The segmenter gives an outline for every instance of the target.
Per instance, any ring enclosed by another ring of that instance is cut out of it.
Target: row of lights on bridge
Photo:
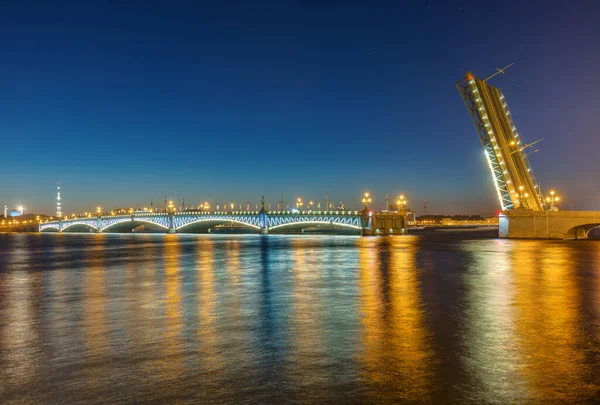
[[[560,197],[556,195],[555,191],[551,190],[553,191],[550,191],[550,195],[545,198],[546,202],[550,203],[550,208],[552,211],[555,207],[555,203],[557,203],[560,201]],[[524,188],[525,187],[521,186],[519,188],[520,193],[516,193],[515,195],[517,199],[519,205],[521,205],[521,201],[520,198],[528,198],[529,196],[528,192],[523,192]]]
[[[405,195],[400,195],[396,202],[396,207],[400,210],[404,210],[407,206],[408,203],[404,196]],[[371,194],[365,191],[362,201],[365,205],[365,209],[368,209],[369,205],[372,201]],[[132,208],[127,209],[129,210],[111,211],[109,215],[115,215],[118,213],[133,213],[136,211]],[[175,212],[176,208],[172,200],[168,202],[167,212]],[[296,206],[299,211],[304,204],[304,203],[302,198],[298,197],[296,201]],[[199,208],[209,212],[210,208],[210,204],[207,202],[200,204]],[[101,216],[103,212],[101,207],[99,205],[96,209],[96,215]],[[308,204],[309,210],[313,209],[314,205],[314,201],[309,201]],[[93,214],[86,212],[81,216],[91,218]],[[234,209],[235,205],[234,203],[230,203],[229,208]],[[144,208],[144,211],[154,212],[153,209]],[[77,214],[72,214],[70,218],[78,218]],[[62,218],[67,219],[70,217],[66,215]],[[225,203],[224,208],[229,206]]]
[[[550,195],[546,197],[545,201],[550,203],[550,209],[554,209],[556,203],[560,202],[560,197],[556,195],[555,191],[550,191]],[[405,210],[408,204],[407,200],[405,199],[404,195],[400,195],[396,201],[396,208],[399,210]],[[372,201],[370,192],[365,192],[362,199],[362,203],[365,204],[365,209],[369,209],[369,205]],[[519,189],[520,193],[516,193],[516,197],[520,204],[520,198],[528,198],[529,196],[528,192],[523,192],[524,187],[520,185]],[[172,200],[168,202],[168,212],[175,212],[176,208]],[[296,201],[296,206],[299,211],[303,205],[303,199],[299,197]],[[206,202],[198,207],[208,212],[210,208],[210,204]],[[98,216],[102,215],[102,209],[99,205],[96,209],[96,213]],[[134,213],[135,209],[131,208],[128,210],[121,210],[121,213]],[[308,206],[311,211],[315,203],[309,200]],[[82,216],[87,217],[92,217],[92,214],[87,212]],[[19,222],[15,220],[10,222],[10,224],[19,224]],[[231,202],[230,206],[233,211],[235,204]],[[115,215],[118,213],[111,210],[110,215]],[[73,214],[70,218],[77,218],[77,214]],[[148,210],[144,208],[145,211],[155,212],[153,209]],[[27,221],[21,221],[20,224],[27,223]],[[4,225],[6,221],[2,221],[2,225]],[[37,222],[40,222],[38,215]],[[66,215],[62,218],[67,219]],[[32,219],[30,222],[33,223]]]

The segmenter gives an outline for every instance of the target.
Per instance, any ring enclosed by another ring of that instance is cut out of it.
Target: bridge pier
[[[540,239],[587,239],[589,231],[593,228],[600,225],[600,212],[586,211],[535,211],[532,209],[519,208],[511,210],[507,210],[500,217],[499,237],[503,238]]]
[[[407,220],[406,218],[407,212],[403,211],[397,212],[388,212],[374,213],[370,210],[366,209],[362,212],[362,218],[363,226],[361,234],[364,236],[381,235],[403,235],[407,234]]]
[[[167,234],[174,234],[176,233],[176,229],[174,223],[174,217],[172,212],[169,212],[168,221],[168,227]]]
[[[260,227],[260,232],[258,232],[262,235],[265,235],[269,233],[268,231],[268,227],[267,212],[265,209],[265,201],[264,196],[262,196],[261,203],[261,209],[258,214],[258,220]]]

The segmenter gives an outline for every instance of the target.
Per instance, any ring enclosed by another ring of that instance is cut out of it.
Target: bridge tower
[[[260,234],[264,234],[264,235],[268,234],[268,229],[267,212],[265,209],[265,199],[263,195],[260,202],[261,204],[261,209],[259,212],[258,217],[259,215]]]
[[[168,209],[168,228],[167,233],[172,234],[176,233],[176,231],[174,223],[174,217],[175,207],[173,203],[173,201],[169,201],[167,211]]]
[[[95,232],[98,233],[102,233],[102,211],[101,207],[97,207],[96,211],[97,215],[96,220],[96,228]]]
[[[527,208],[536,211],[545,211],[545,204],[539,184],[536,180],[525,150],[532,145],[524,144],[513,121],[504,96],[500,89],[487,84],[487,79],[483,80],[476,77],[469,71],[465,77],[457,82],[456,86],[471,116],[483,146],[502,210],[509,210],[517,208]]]
[[[57,182],[57,186],[56,209],[56,215],[59,220],[62,216],[61,199],[60,186],[60,182]]]

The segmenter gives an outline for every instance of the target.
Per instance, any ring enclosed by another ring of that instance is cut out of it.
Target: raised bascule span
[[[587,238],[590,230],[600,224],[600,212],[578,211],[558,211],[556,207],[547,205],[540,186],[535,177],[527,155],[536,152],[532,148],[539,140],[528,144],[524,142],[515,125],[505,97],[501,90],[488,84],[487,80],[500,73],[504,73],[505,68],[484,80],[477,78],[469,71],[463,79],[457,81],[456,86],[470,114],[482,144],[503,213],[500,218],[500,237],[517,238],[574,239]]]
[[[536,180],[527,155],[527,149],[515,126],[505,98],[500,89],[490,86],[483,80],[477,78],[471,73],[467,73],[466,77],[457,83],[457,87],[471,116],[481,140],[498,195],[500,205],[502,210],[508,210],[520,207],[530,208],[536,211],[545,211],[545,202],[539,184]]]

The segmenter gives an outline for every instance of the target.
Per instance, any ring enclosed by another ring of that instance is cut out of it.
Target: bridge
[[[504,95],[501,90],[488,84],[487,79],[481,80],[468,71],[465,77],[457,82],[456,86],[472,119],[482,144],[503,214],[500,216],[499,237],[512,238],[577,239],[587,238],[590,230],[600,225],[600,212],[578,211],[559,211],[555,205],[556,197],[552,191],[549,196],[544,197],[541,188],[534,175],[528,156],[537,151],[532,148],[538,141],[526,145],[518,132],[513,120]]]
[[[259,211],[225,211],[219,212],[195,211],[147,212],[122,215],[101,215],[52,221],[39,224],[39,232],[106,232],[110,233],[129,232],[142,226],[167,233],[195,233],[208,231],[213,227],[224,224],[245,227],[250,231],[263,234],[281,231],[301,231],[307,228],[334,230],[339,229],[352,229],[363,235],[384,234],[407,234],[407,211],[377,213],[366,208],[362,211],[266,211],[264,207]]]

